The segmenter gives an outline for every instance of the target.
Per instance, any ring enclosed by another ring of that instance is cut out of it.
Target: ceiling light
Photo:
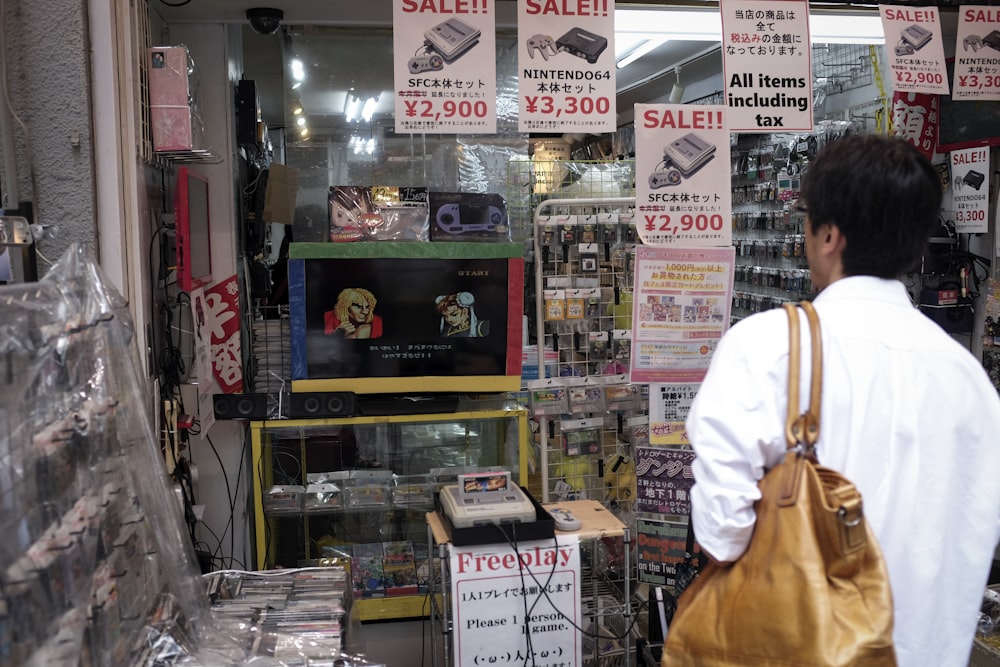
[[[370,122],[375,110],[377,106],[377,101],[375,98],[369,97],[365,102],[361,112],[362,119],[366,122]]]
[[[348,95],[345,104],[345,122],[351,122],[358,118],[361,107],[361,100],[353,95]]]
[[[297,89],[301,86],[302,82],[300,81],[296,81],[298,82],[293,83],[291,87],[292,90],[296,90]]]
[[[302,62],[299,58],[293,58],[290,62],[290,68],[293,79],[299,82],[304,81],[305,77],[304,66]]]
[[[617,68],[621,69],[641,58],[668,41],[666,37],[654,37],[645,39],[626,55],[617,62]]]
[[[300,126],[304,126],[306,123],[306,118],[303,116],[301,116],[296,119],[296,123]]]
[[[303,114],[304,110],[302,105],[299,100],[295,100],[292,105],[292,111],[293,115],[299,116],[299,115]]]
[[[309,132],[308,128],[304,127],[299,131],[300,137],[305,138],[308,136]]]

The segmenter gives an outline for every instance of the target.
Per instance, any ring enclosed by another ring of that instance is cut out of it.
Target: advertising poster
[[[638,550],[638,578],[640,582],[660,586],[674,586],[675,582],[674,577],[676,565],[683,561],[687,543],[687,523],[653,520],[637,518],[636,523]],[[700,549],[696,542],[694,546],[694,553],[698,553]]]
[[[212,352],[211,359],[213,374],[221,393],[240,393],[243,389],[242,355],[240,337],[241,322],[239,304],[239,289],[237,276],[233,275],[228,278],[213,285],[204,291],[204,313],[200,312],[195,304],[195,326],[202,327],[202,317],[210,328]]]
[[[700,105],[636,104],[636,165],[637,229],[644,244],[662,246],[732,246],[730,169],[730,136],[724,106]]]
[[[649,446],[635,448],[637,484],[636,511],[659,514],[682,515],[690,515],[690,491],[694,482],[691,464],[696,456],[692,450]]]
[[[519,0],[518,5],[518,41],[519,131],[549,133],[582,132],[589,133],[614,132],[616,128],[616,71],[614,37],[614,0],[591,0],[576,2],[549,0]]]
[[[579,667],[582,659],[582,635],[574,626],[582,626],[579,540],[576,536],[558,535],[556,545],[552,540],[518,543],[515,550],[508,544],[450,548],[451,590],[454,618],[454,654],[456,667],[473,667],[487,665],[534,665],[538,667]]]
[[[989,147],[980,147],[954,151],[950,152],[953,196],[954,221],[957,233],[988,233],[989,155]]]
[[[938,9],[934,7],[923,7],[915,8],[886,5],[879,5],[886,42],[885,46],[892,73],[892,89],[897,92],[919,92],[948,95],[949,90]]]
[[[959,8],[954,73],[952,85],[952,100],[1000,100],[1000,7],[990,6],[963,6]]]
[[[729,323],[733,282],[735,248],[660,248],[639,245],[636,249],[632,332],[633,340],[630,361],[630,383],[699,383],[704,378],[713,352]]]
[[[685,384],[654,384],[649,387],[649,415],[650,443],[655,445],[688,444],[685,423],[692,402],[700,385],[695,382]]]
[[[804,0],[721,0],[724,87],[730,130],[738,132],[756,132],[809,131],[813,129],[811,52],[808,27],[808,3]]]
[[[421,2],[417,0],[393,0],[393,39],[395,98],[395,132],[437,134],[492,134],[496,132],[496,81],[495,2],[477,1],[450,3]]]
[[[897,91],[893,93],[891,112],[893,121],[894,134],[911,144],[930,160],[935,153],[939,127],[939,107],[940,99],[938,95]]]

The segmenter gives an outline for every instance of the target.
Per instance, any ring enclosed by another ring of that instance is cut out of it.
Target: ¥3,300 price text
[[[986,211],[981,209],[974,209],[970,210],[959,210],[955,212],[955,222],[961,222],[959,223],[983,221],[986,219]]]
[[[461,118],[485,118],[488,112],[486,101],[454,100],[416,100],[414,101],[405,101],[405,115],[409,118],[416,117],[438,121],[442,119]]]
[[[939,72],[915,72],[908,70],[901,70],[896,72],[896,78],[897,82],[917,84],[924,84],[941,85],[944,81],[944,75]]]
[[[525,112],[532,114],[539,113],[559,117],[564,114],[571,115],[579,114],[583,115],[600,114],[608,114],[611,108],[611,103],[608,97],[596,97],[598,98],[568,96],[557,101],[556,99],[550,96],[525,96]]]
[[[958,88],[975,89],[977,90],[995,88],[1000,88],[1000,75],[985,75],[981,76],[973,74],[971,75],[959,75]]]
[[[709,231],[721,231],[723,227],[723,217],[718,214],[707,215],[703,214],[692,215],[687,213],[676,218],[666,214],[658,214],[656,215],[644,215],[646,231],[673,234],[695,230],[700,232]]]

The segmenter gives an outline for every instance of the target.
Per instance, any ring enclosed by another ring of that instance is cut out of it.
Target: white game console
[[[493,524],[526,523],[536,521],[536,511],[534,505],[521,488],[512,481],[510,471],[473,473],[459,475],[458,484],[444,486],[440,492],[440,501],[442,509],[455,528],[470,528],[476,526]]]
[[[477,43],[482,31],[455,18],[451,18],[435,26],[424,33],[426,44],[441,56],[445,62],[451,63]]]

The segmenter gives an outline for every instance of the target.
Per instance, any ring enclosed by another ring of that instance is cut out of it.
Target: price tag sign
[[[729,128],[726,123],[726,108],[718,105],[656,105],[636,104],[636,155],[637,231],[645,244],[663,246],[717,246],[728,247],[732,245],[732,223],[730,178]]]
[[[518,2],[519,131],[552,133],[575,132],[595,133],[612,132],[616,129],[616,92],[614,32],[614,2],[609,0],[523,0]]]
[[[985,6],[962,6],[959,11],[959,21],[957,30],[952,99],[957,100],[1000,100],[1000,8]]]
[[[989,229],[987,224],[989,179],[989,147],[978,147],[950,152],[951,164],[954,216],[955,227],[958,233],[986,233]]]
[[[915,8],[883,5],[879,6],[891,67],[894,91],[940,94],[949,94],[949,90],[938,9],[934,7]]]
[[[400,133],[452,134],[491,134],[496,132],[496,60],[494,3],[483,1],[459,2],[452,6],[414,0],[393,0],[393,29],[395,101],[395,132]]]

